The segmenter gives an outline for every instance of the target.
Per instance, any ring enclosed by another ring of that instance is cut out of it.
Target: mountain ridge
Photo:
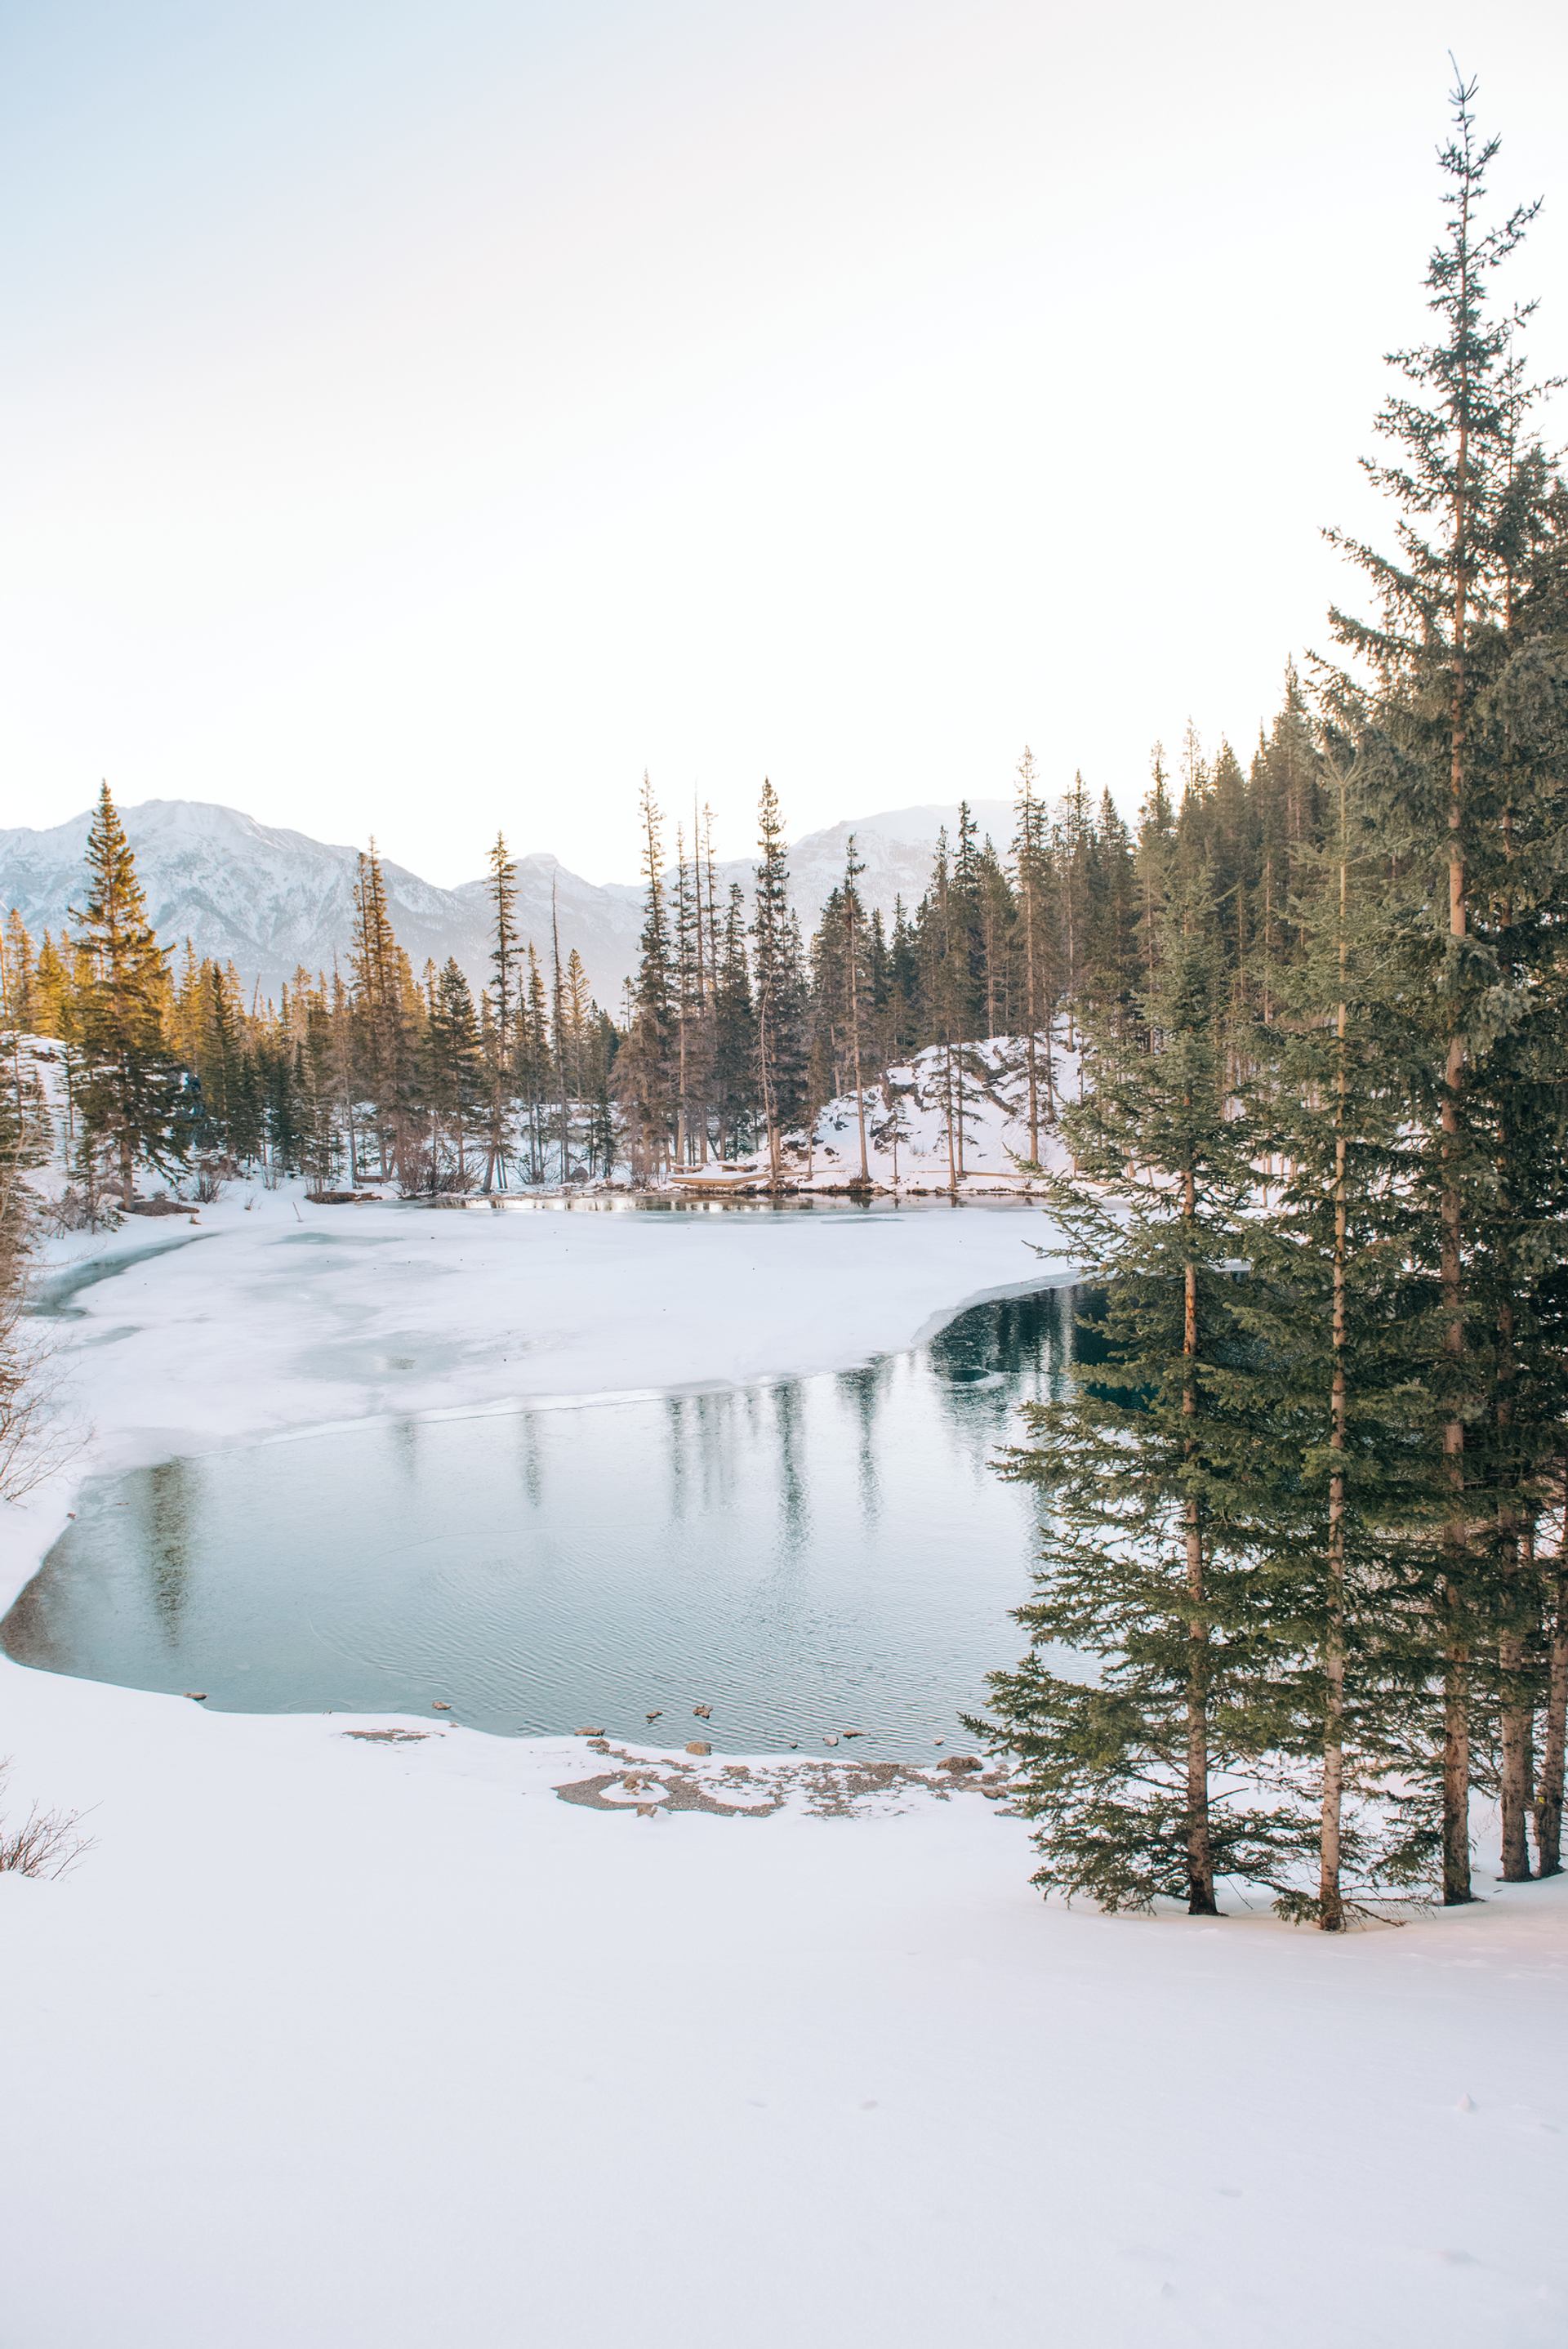
[[[272,997],[302,967],[313,975],[346,962],[352,934],[358,851],[211,802],[154,799],[119,809],[160,939],[234,965],[247,988]],[[517,856],[519,933],[548,952],[553,904],[564,953],[576,947],[597,999],[614,1012],[635,959],[644,899],[640,885],[589,883],[546,851]],[[790,848],[792,900],[808,930],[842,873],[851,834],[866,868],[861,885],[867,905],[891,916],[897,896],[912,904],[925,887],[940,825],[955,822],[956,804],[934,803],[859,817],[805,835]],[[383,859],[391,924],[416,968],[453,956],[475,985],[488,978],[490,968],[488,885],[482,877],[447,889]],[[92,811],[86,810],[57,826],[0,828],[0,913],[15,907],[34,936],[64,928],[85,887],[84,855]],[[753,860],[717,861],[714,874],[723,893],[735,879],[749,891]],[[1011,822],[1007,802],[973,802],[982,830]]]

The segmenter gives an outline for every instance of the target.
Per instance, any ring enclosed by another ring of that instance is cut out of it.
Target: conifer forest
[[[363,853],[346,968],[298,975],[277,1002],[246,1000],[235,972],[155,936],[108,785],[101,791],[71,930],[34,941],[13,911],[3,942],[12,1157],[24,1167],[50,1123],[16,1039],[53,1039],[62,1064],[74,1195],[86,1220],[131,1201],[139,1167],[209,1188],[237,1169],[306,1179],[316,1195],[390,1184],[403,1198],[620,1179],[638,1187],[752,1154],[777,1187],[804,1169],[822,1108],[850,1104],[845,1187],[870,1186],[866,1137],[894,1134],[910,1095],[936,1107],[955,1192],[975,1109],[1005,1071],[1027,1106],[1016,1165],[1049,1202],[1073,1260],[1103,1284],[1089,1362],[1000,1464],[1042,1492],[1046,1529],[1022,1666],[996,1673],[985,1734],[1016,1761],[1042,1861],[1038,1882],[1115,1908],[1171,1896],[1212,1914],[1222,1878],[1273,1885],[1283,1913],[1337,1931],[1366,1900],[1412,1891],[1470,1900],[1471,1790],[1497,1796],[1505,1881],[1561,1869],[1568,1628],[1568,490],[1538,434],[1522,311],[1499,288],[1532,214],[1488,212],[1488,142],[1461,88],[1442,162],[1444,225],[1428,268],[1430,341],[1399,355],[1371,472],[1388,501],[1387,542],[1342,549],[1372,600],[1330,615],[1337,652],[1284,676],[1277,715],[1252,747],[1158,750],[1135,824],[1077,777],[1053,800],[1023,751],[1011,839],[981,838],[964,805],[917,905],[867,914],[854,848],[810,939],[790,907],[784,813],[763,784],[754,890],[716,889],[710,828],[666,825],[648,780],[641,787],[645,914],[636,973],[614,1014],[591,1000],[577,952],[518,932],[513,867],[501,837],[490,854],[490,978],[476,989],[454,960],[416,973],[393,933],[376,848]],[[1049,1667],[1057,1647],[1105,1661],[1092,1682]]]
[[[0,1943],[16,1935],[15,2108],[0,2199],[24,2274],[15,2349],[383,2349],[446,2324],[484,2349],[603,2333],[651,2349],[934,2348],[975,2327],[1006,2349],[1556,2339],[1568,1782],[1568,475],[1546,271],[1552,222],[1457,65],[1432,159],[1411,168],[1407,317],[1319,558],[1338,584],[1311,642],[1270,640],[1244,735],[1138,721],[1064,750],[1039,646],[1032,748],[1012,715],[955,774],[906,773],[931,644],[901,647],[886,774],[951,797],[808,830],[823,813],[789,733],[812,681],[779,651],[778,708],[758,715],[739,814],[659,752],[660,734],[615,734],[653,697],[728,686],[713,611],[764,593],[780,532],[736,486],[761,476],[808,408],[793,312],[755,329],[769,374],[745,444],[697,365],[649,358],[632,440],[596,502],[567,484],[645,326],[722,314],[727,336],[769,240],[806,236],[815,147],[729,268],[667,298],[629,214],[650,194],[636,136],[676,135],[635,77],[596,175],[558,194],[547,124],[530,237],[616,230],[617,287],[551,433],[527,405],[558,363],[544,312],[513,322],[527,495],[495,488],[477,390],[429,478],[463,507],[418,588],[452,676],[508,663],[509,725],[554,692],[559,525],[576,546],[605,638],[573,685],[592,758],[629,739],[596,813],[619,878],[566,866],[565,775],[472,827],[483,875],[424,881],[397,862],[464,774],[375,802],[375,829],[307,833],[108,780],[67,822],[0,834]],[[694,514],[712,472],[716,602],[667,622],[690,573],[668,520],[633,528],[639,465],[676,411]],[[942,501],[979,505],[988,419],[965,413],[960,489],[912,408],[898,525],[937,569]],[[1191,253],[1168,314],[1139,274],[1162,251],[1150,195],[1123,258],[1083,228],[1099,319],[1124,263],[1161,400],[1175,306],[1202,305]],[[877,150],[906,37],[804,105],[769,51],[766,124],[831,112]],[[1017,618],[983,564],[957,565],[990,638],[943,689],[969,694],[980,727]],[[425,491],[398,458],[387,539],[347,531],[366,616]],[[285,597],[257,669],[324,666],[318,609]],[[463,565],[503,543],[533,600],[473,620]],[[865,651],[806,577],[801,641],[857,680]],[[1126,603],[1077,627],[1117,639],[1163,625],[1125,549]],[[847,249],[833,316],[848,351],[876,271]],[[1150,436],[1149,530],[1193,527]],[[963,341],[962,304],[921,326],[917,380]],[[1233,341],[1244,294],[1220,277],[1206,335]],[[1303,293],[1301,366],[1342,331]],[[249,874],[299,926],[238,918]]]

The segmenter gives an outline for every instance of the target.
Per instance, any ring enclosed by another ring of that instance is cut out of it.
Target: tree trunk
[[[950,1182],[950,1193],[956,1198],[958,1176],[954,1154],[953,1077],[951,1046],[944,1048],[944,1116]]]
[[[1327,1624],[1324,1646],[1325,1708],[1320,1837],[1319,1926],[1325,1932],[1344,1930],[1345,1914],[1341,1879],[1344,1775],[1346,1550],[1345,1522],[1346,1502],[1345,1464],[1346,1422],[1346,1006],[1344,992],[1346,871],[1342,858],[1339,869],[1340,908],[1339,973],[1342,992],[1336,1012],[1336,1041],[1334,1245],[1332,1273],[1332,1378],[1331,1381]],[[1343,842],[1343,784],[1341,788],[1341,837]]]
[[[1026,857],[1024,877],[1024,918],[1026,957],[1026,1018],[1027,1035],[1027,1111],[1030,1164],[1039,1164],[1039,1130],[1037,1055],[1037,1012],[1035,928],[1031,850]]]
[[[1545,1877],[1562,1872],[1562,1836],[1564,1786],[1565,1731],[1568,1727],[1568,1526],[1566,1523],[1557,1561],[1554,1616],[1550,1649],[1549,1677],[1535,1817],[1539,1875]]]
[[[858,937],[854,914],[855,900],[851,893],[847,905],[849,945],[850,1000],[853,1074],[856,1100],[861,1185],[870,1188],[870,1179],[861,1066],[861,1034],[858,992]]]
[[[1190,1616],[1186,1734],[1186,1847],[1190,1915],[1216,1915],[1209,1795],[1208,1706],[1208,1633],[1201,1611]],[[1197,1268],[1190,1256],[1185,1268],[1183,1352],[1185,1370],[1182,1415],[1195,1418],[1198,1405],[1194,1374],[1198,1345]],[[1190,1495],[1184,1508],[1187,1590],[1195,1610],[1201,1609],[1204,1595],[1203,1536],[1197,1497]],[[1185,1176],[1183,1211],[1190,1224],[1195,1213],[1195,1180],[1190,1173]],[[1189,1458],[1194,1447],[1189,1440]]]
[[[1443,1706],[1442,1800],[1442,1905],[1461,1905],[1472,1899],[1468,1810],[1470,1777],[1470,1651],[1464,1636],[1461,1601],[1450,1582],[1445,1599],[1449,1627],[1445,1656]]]
[[[1466,1513],[1463,1421],[1457,1394],[1466,1351],[1463,1313],[1459,1103],[1465,1066],[1465,1046],[1457,1009],[1446,1049],[1441,1120],[1441,1282],[1445,1316],[1445,1350],[1456,1392],[1443,1433],[1443,1451],[1450,1488],[1444,1600],[1448,1624],[1444,1689],[1442,1797],[1443,1905],[1460,1905],[1472,1899],[1469,1837],[1470,1752],[1470,1656],[1464,1624],[1469,1538]],[[1465,938],[1468,924],[1464,840],[1466,642],[1470,564],[1470,387],[1468,367],[1462,367],[1457,394],[1458,426],[1449,558],[1453,581],[1449,661],[1449,934],[1455,942]],[[1469,299],[1469,190],[1467,184],[1461,221],[1461,295]]]
[[[1499,1660],[1505,1692],[1501,1718],[1501,1878],[1508,1882],[1528,1881],[1531,1876],[1527,1835],[1532,1776],[1533,1711],[1520,1694],[1525,1665],[1525,1643],[1517,1633],[1508,1633],[1501,1638]]]

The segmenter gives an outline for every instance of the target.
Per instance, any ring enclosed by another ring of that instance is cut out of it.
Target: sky
[[[1354,590],[1321,527],[1384,528],[1359,472],[1393,347],[1418,335],[1453,49],[1503,141],[1494,193],[1548,198],[1509,290],[1546,295],[1532,341],[1541,372],[1568,371],[1567,8],[1536,0],[1326,0],[1313,8],[1078,0],[0,0],[0,824],[61,822],[108,778],[119,799],[211,798],[334,841],[365,841],[439,883],[471,877],[496,830],[597,880],[634,878],[642,771],[672,814],[710,802],[721,855],[748,852],[763,774],[778,786],[792,833],[912,802],[1006,795],[1026,741],[1053,791],[1074,772],[1135,808],[1154,740],[1253,742],[1290,656],[1325,646],[1328,601]]]

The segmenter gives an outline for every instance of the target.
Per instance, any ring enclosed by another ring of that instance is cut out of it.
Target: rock
[[[706,1720],[711,1718],[712,1709],[711,1705],[699,1704],[694,1707],[694,1716]]]
[[[589,1739],[589,1750],[603,1754],[607,1754],[612,1751],[606,1739]]]
[[[860,1738],[866,1733],[859,1730],[846,1730],[841,1733],[846,1741]]]
[[[206,1702],[206,1692],[184,1692],[185,1696],[192,1701],[201,1702]]]
[[[432,1701],[432,1709],[444,1712],[451,1710],[450,1704],[444,1701]]]
[[[707,1741],[698,1740],[688,1742],[685,1750],[689,1754],[699,1756],[708,1756],[711,1753],[711,1746]]]
[[[955,1754],[945,1756],[938,1765],[938,1769],[955,1775],[966,1775],[981,1771],[984,1766],[980,1757]]]
[[[603,1738],[606,1733],[603,1727],[585,1726],[578,1728],[572,1733],[587,1738]]]
[[[830,1747],[836,1747],[839,1742],[837,1734],[824,1734],[822,1741],[825,1745]]]
[[[657,1720],[662,1717],[662,1709],[646,1713],[645,1717],[646,1721],[650,1725]]]

